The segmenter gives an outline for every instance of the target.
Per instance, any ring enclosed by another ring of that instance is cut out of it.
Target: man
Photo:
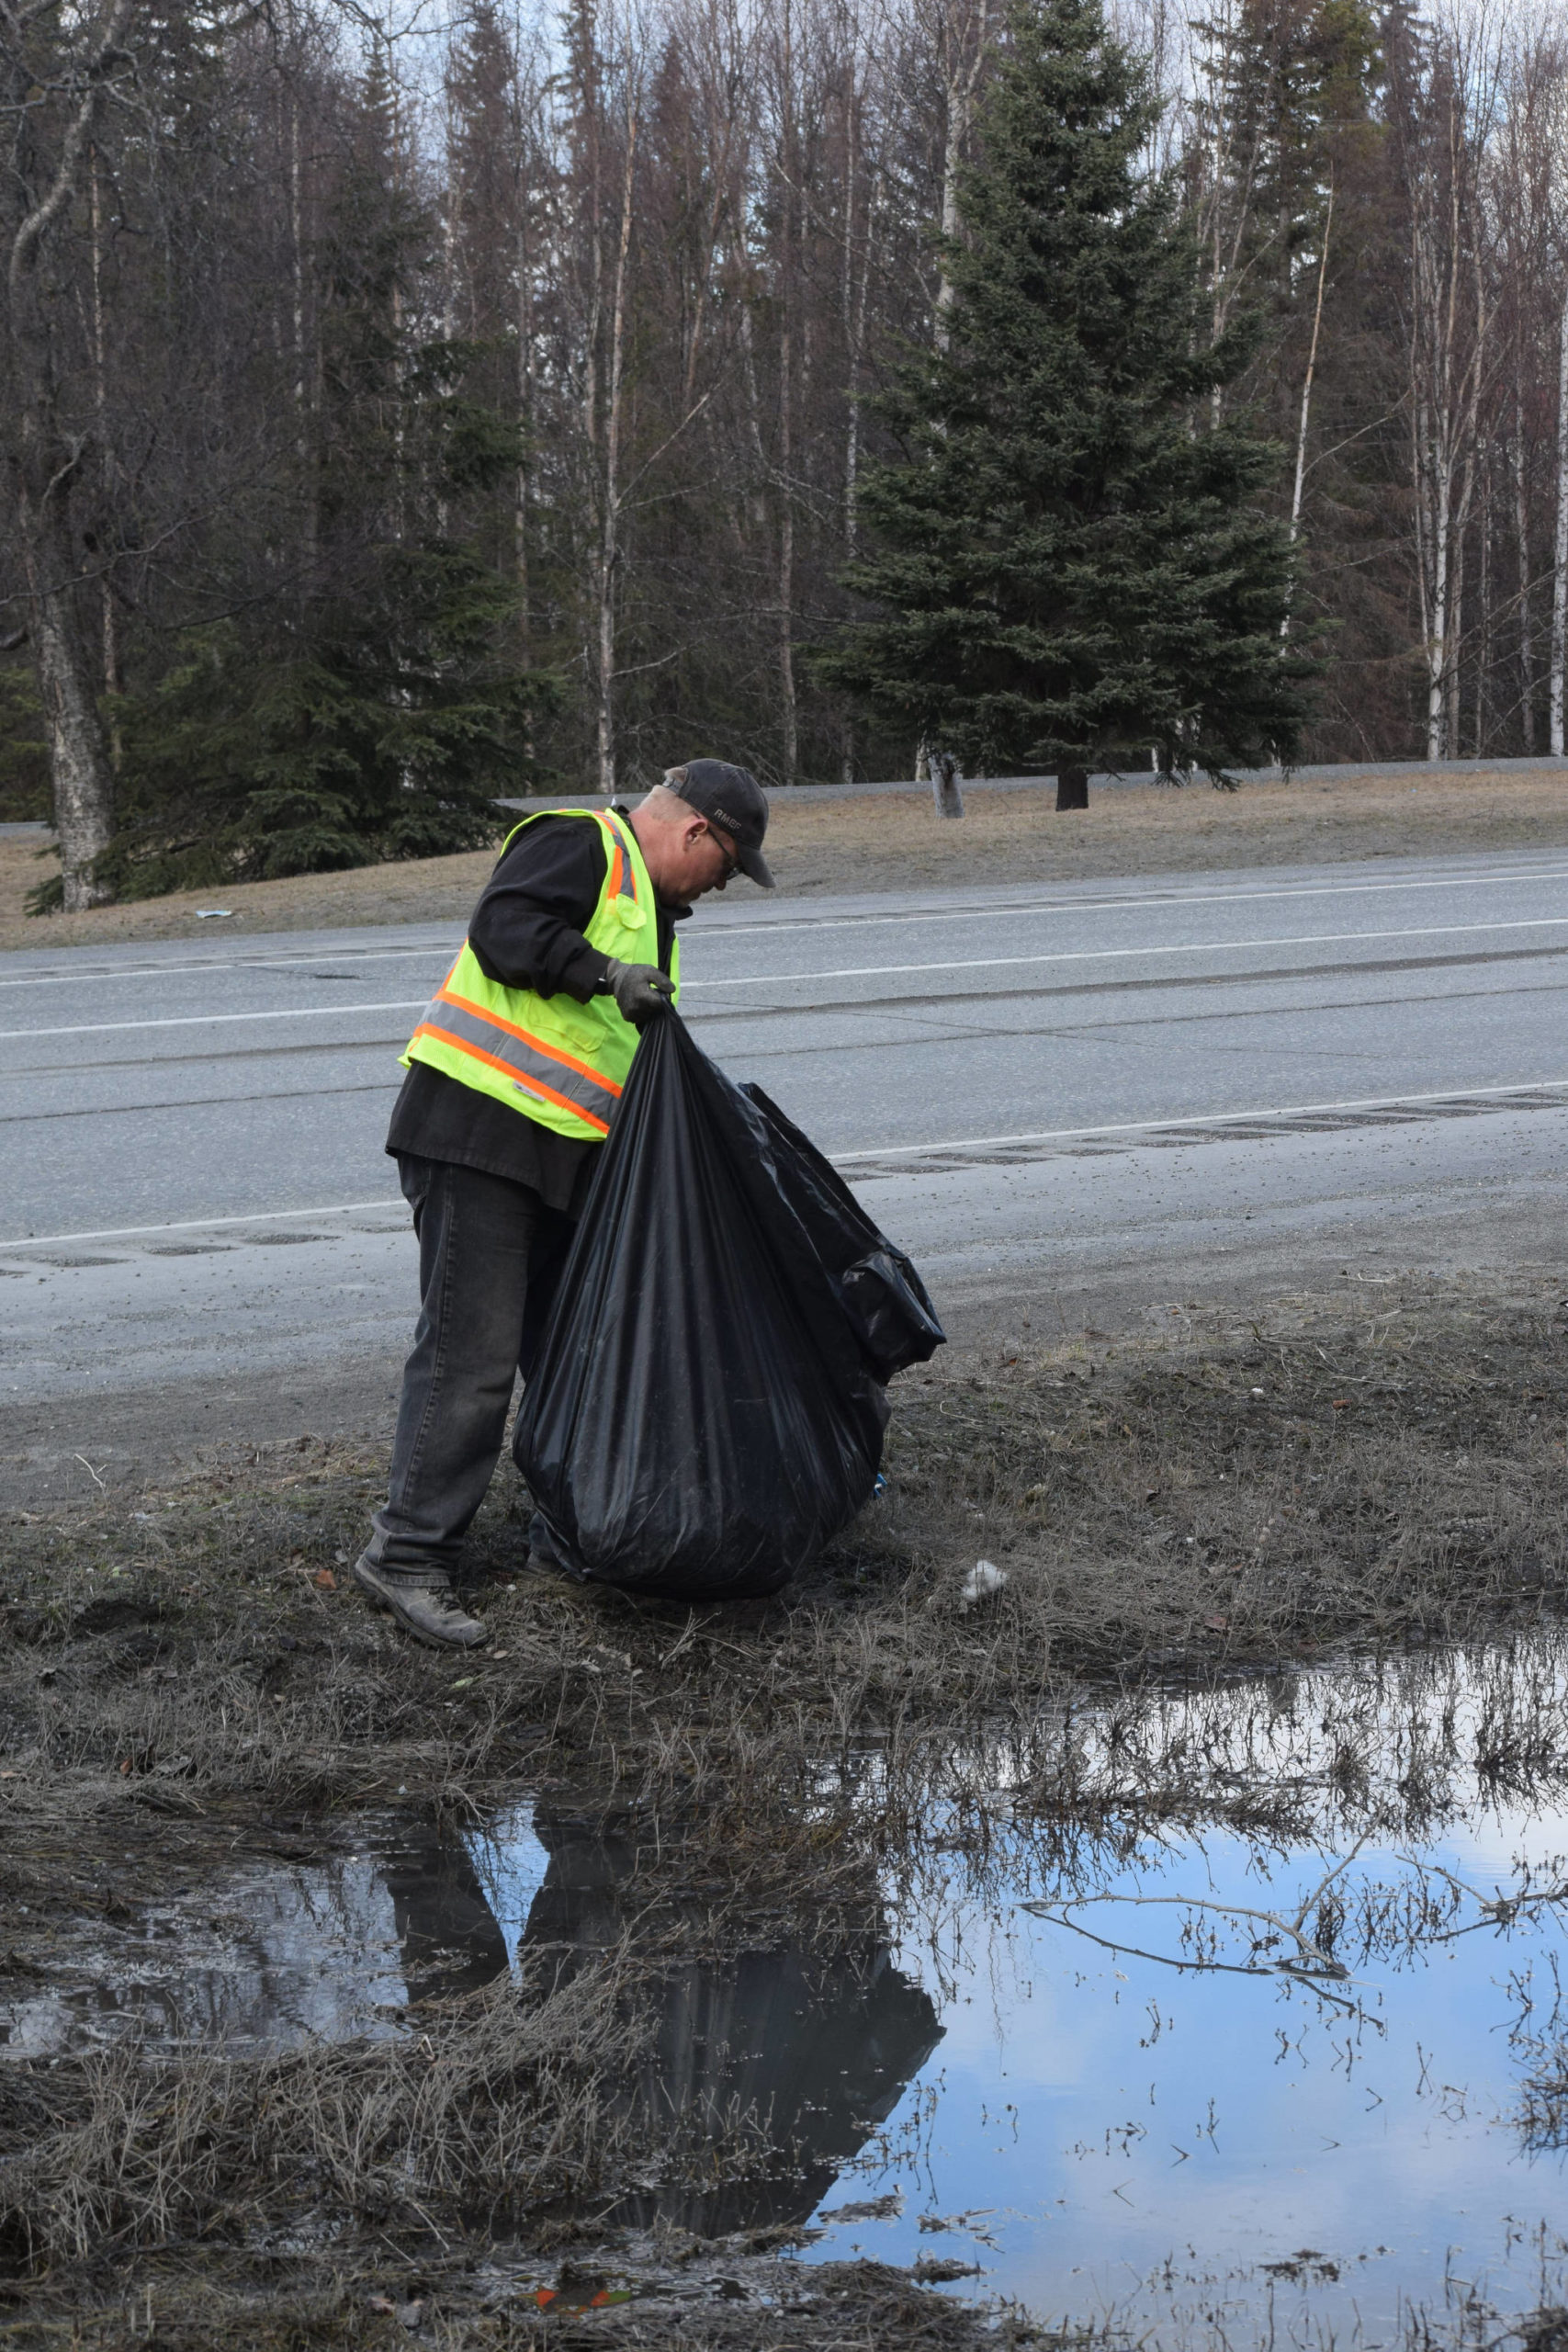
[[[403,1058],[409,1069],[388,1134],[420,1245],[422,1309],[402,1385],[387,1500],[353,1576],[369,1598],[423,1642],[466,1647],[486,1639],[484,1625],[456,1604],[452,1579],[467,1530],[484,1498],[502,1444],[515,1371],[527,1373],[590,1178],[637,1046],[638,1027],[676,997],[679,967],[674,926],[703,894],[722,890],[738,870],[768,889],[774,881],[761,853],[768,803],[749,770],[701,759],[671,770],[634,811],[553,810],[527,818],[509,836],[450,975],[421,1019]]]

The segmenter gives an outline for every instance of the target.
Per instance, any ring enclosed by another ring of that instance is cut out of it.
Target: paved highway
[[[734,1074],[756,1078],[842,1165],[881,1222],[918,1255],[958,1331],[974,1337],[1041,1303],[1054,1317],[1129,1317],[1189,1290],[1308,1275],[1343,1259],[1454,1265],[1553,1256],[1568,1148],[1568,857],[1547,853],[962,892],[919,899],[765,900],[739,886],[686,926],[684,1007],[702,1043]],[[402,1042],[457,944],[454,930],[428,926],[246,940],[225,929],[190,943],[0,957],[0,1114],[7,1123],[0,1283],[8,1309],[0,1378],[24,1455],[58,1454],[57,1436],[175,1425],[178,1391],[212,1428],[381,1414],[406,1332],[413,1261],[391,1164],[380,1150]]]

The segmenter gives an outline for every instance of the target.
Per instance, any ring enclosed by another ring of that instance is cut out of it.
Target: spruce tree
[[[822,661],[826,675],[971,773],[1057,771],[1059,808],[1086,807],[1088,771],[1156,752],[1163,774],[1201,769],[1219,784],[1229,767],[1296,753],[1309,659],[1283,633],[1292,594],[1289,535],[1262,507],[1280,455],[1241,418],[1216,414],[1213,394],[1247,367],[1256,331],[1242,322],[1215,343],[1207,334],[1197,252],[1171,184],[1140,166],[1158,110],[1142,66],[1107,33],[1099,0],[1013,0],[1008,44],[983,117],[979,159],[960,189],[962,232],[945,251],[953,296],[939,349],[908,360],[874,405],[901,454],[867,469],[861,505],[872,549],[845,577],[882,615],[853,626]]]

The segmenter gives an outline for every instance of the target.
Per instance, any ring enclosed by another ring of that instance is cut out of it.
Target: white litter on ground
[[[1002,1589],[1008,1581],[1007,1571],[983,1557],[964,1578],[959,1593],[959,1605],[962,1610],[969,1610]]]

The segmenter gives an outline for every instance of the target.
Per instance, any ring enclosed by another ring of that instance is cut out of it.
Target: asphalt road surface
[[[1169,1301],[1404,1267],[1556,1262],[1568,1136],[1568,855],[1541,853],[934,894],[771,903],[741,884],[685,927],[683,1006],[702,1044],[735,1075],[755,1078],[841,1165],[880,1223],[917,1256],[957,1340],[979,1343],[1031,1329],[1136,1323]],[[0,1106],[7,1136],[0,1215],[1,1380],[12,1491],[51,1492],[217,1438],[381,1423],[412,1323],[413,1249],[383,1138],[405,1037],[459,943],[446,925],[245,939],[220,922],[194,942],[0,957]]]

